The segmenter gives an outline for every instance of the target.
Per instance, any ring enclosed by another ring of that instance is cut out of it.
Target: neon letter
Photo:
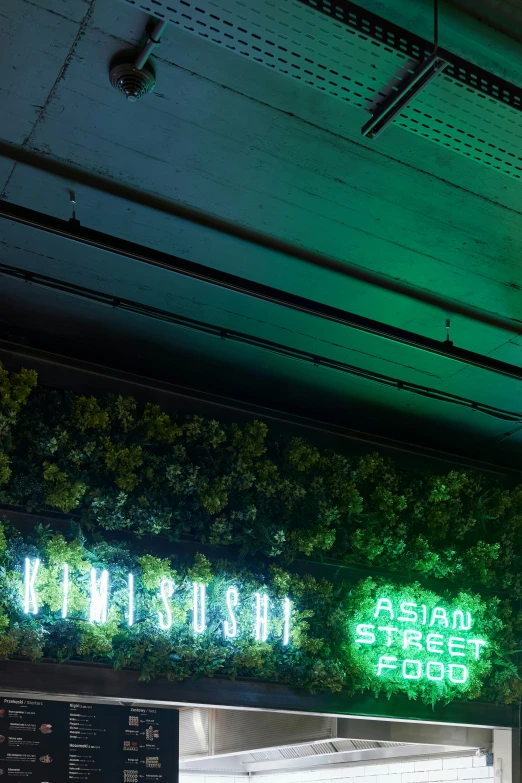
[[[31,612],[37,615],[38,608],[35,590],[35,582],[40,562],[39,558],[35,558],[33,568],[31,568],[31,560],[27,556],[25,559],[24,581],[25,587],[24,612],[27,614]]]
[[[128,576],[128,625],[132,626],[134,622],[134,579],[133,574],[129,573]]]
[[[160,584],[160,596],[162,600],[165,611],[165,616],[162,611],[158,611],[159,622],[160,628],[164,630],[170,629],[172,625],[172,614],[169,602],[169,600],[172,596],[174,591],[174,583],[169,579],[164,578]]]
[[[223,622],[224,638],[234,638],[237,634],[237,623],[234,611],[234,607],[238,606],[238,590],[234,587],[230,587],[226,593],[226,598],[227,608],[229,613],[230,621],[226,620]]]
[[[374,614],[374,618],[378,618],[381,611],[385,611],[389,613],[391,621],[394,619],[394,615],[392,603],[390,599],[386,598],[379,598],[376,609]]]
[[[268,634],[268,595],[264,594],[256,593],[256,614],[255,635],[255,639],[259,641],[266,641]]]
[[[403,662],[402,670],[402,674],[404,679],[420,679],[422,674],[422,665],[419,660],[405,659]],[[416,667],[416,673],[407,673],[408,663]]]
[[[389,627],[378,627],[378,631],[383,631],[387,633],[387,642],[386,646],[389,647],[392,645],[392,633],[394,632],[398,632],[399,628]]]
[[[468,642],[467,643],[471,645],[475,645],[475,654],[474,656],[475,660],[478,660],[480,653],[480,647],[482,646],[486,646],[487,642],[483,640],[477,639],[471,639],[473,640],[468,640]]]
[[[91,567],[91,591],[90,614],[90,622],[101,623],[105,623],[107,619],[108,589],[108,579],[109,575],[107,570],[102,570],[99,581],[97,577],[97,570]]]
[[[290,638],[290,627],[291,607],[291,603],[289,597],[285,597],[283,602],[284,608],[284,614],[283,637],[283,645],[288,645]]]
[[[449,654],[452,656],[465,657],[465,639],[460,637],[455,637],[453,636],[449,638],[448,643]],[[460,649],[463,652],[459,652]]]
[[[426,643],[426,648],[428,652],[438,654],[442,654],[443,650],[441,649],[444,639],[443,635],[436,633],[428,633]]]
[[[439,681],[443,680],[444,676],[444,666],[441,662],[433,661],[428,661],[426,672],[428,680]],[[432,667],[439,667],[439,675],[432,673]]]
[[[193,629],[195,633],[203,633],[206,629],[206,590],[205,585],[193,582],[193,587],[194,594],[193,603]]]
[[[437,607],[432,610],[432,613],[430,623],[430,627],[434,625],[436,621],[441,621],[446,629],[449,625],[447,615],[445,608]]]
[[[422,633],[419,631],[408,629],[404,631],[402,650],[406,650],[410,646],[419,649],[423,649],[422,645],[420,642],[422,638]]]
[[[392,670],[397,669],[397,666],[392,663],[397,661],[397,658],[392,656],[382,656],[379,658],[378,665],[377,676],[381,676],[384,670]]]
[[[65,619],[67,618],[68,610],[68,603],[69,581],[69,569],[68,564],[65,563],[63,566],[63,593],[62,614],[62,618]]]
[[[449,664],[449,678],[451,682],[457,683],[461,684],[466,682],[468,678],[468,670],[466,666],[462,665],[453,664]],[[461,679],[457,679],[456,670],[461,670]]]
[[[366,637],[364,638],[356,638],[355,643],[358,644],[373,644],[375,641],[375,634],[372,632],[375,626],[371,624],[358,624],[356,628],[356,633],[358,637]]]
[[[422,612],[422,625],[426,625],[427,621],[427,606],[423,604],[422,606],[421,604]]]
[[[418,613],[414,610],[417,606],[417,604],[412,602],[405,602],[405,601],[400,604],[400,610],[403,616],[397,617],[398,621],[407,622],[417,622],[418,618]]]
[[[452,628],[458,630],[470,630],[472,621],[471,615],[469,611],[466,612],[466,622],[464,622],[464,613],[460,610],[455,610],[453,613],[453,623]]]

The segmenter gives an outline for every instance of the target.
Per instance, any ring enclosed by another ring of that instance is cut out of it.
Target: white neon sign
[[[91,567],[90,576],[90,590],[91,594],[90,601],[90,623],[104,623],[107,621],[108,607],[108,595],[109,575],[107,570],[102,570],[100,577],[97,576],[97,569]]]
[[[201,634],[207,630],[209,611],[221,613],[218,622],[222,625],[224,638],[232,640],[242,635],[252,635],[256,640],[266,642],[270,634],[272,616],[278,619],[278,626],[283,629],[278,638],[283,645],[290,645],[292,620],[292,603],[288,597],[272,602],[267,593],[254,592],[254,603],[247,602],[239,615],[239,609],[241,605],[240,588],[234,585],[228,587],[222,601],[213,601],[209,608],[206,585],[194,581],[191,585],[193,597],[191,622],[194,633]],[[122,601],[120,588],[116,593],[117,598],[112,599],[111,578],[108,570],[91,568],[88,574],[88,618],[91,623],[102,624],[107,622],[111,601],[115,600],[129,627],[133,626],[137,620],[137,606],[136,599],[139,583],[134,574],[128,573],[126,579],[126,591]],[[37,579],[41,562],[38,558],[26,557],[23,562],[23,592],[22,603],[24,613],[37,615],[39,611]],[[176,588],[172,580],[163,578],[159,585],[159,607],[155,614],[160,629],[167,631],[173,626],[173,607],[171,601]],[[69,618],[69,602],[72,579],[70,564],[64,563],[61,568],[60,580],[61,596],[61,617],[65,620]],[[455,650],[458,642],[454,641]]]
[[[130,628],[134,623],[134,577],[132,573],[128,573],[128,624]]]
[[[264,593],[263,594],[257,593],[255,595],[256,603],[255,639],[259,641],[266,641],[268,636],[268,595]]]
[[[164,612],[160,611],[158,613],[159,623],[161,630],[169,630],[172,625],[172,613],[169,600],[172,596],[174,591],[174,585],[171,579],[163,578],[160,584],[160,596],[163,603]]]
[[[63,574],[62,588],[63,592],[62,609],[62,619],[66,619],[68,614],[68,605],[69,583],[69,567],[67,563],[65,563],[62,568]]]
[[[193,582],[193,629],[195,633],[203,633],[206,629],[206,589],[204,584]]]
[[[237,622],[234,610],[238,605],[239,601],[239,595],[238,590],[234,587],[229,587],[226,592],[226,602],[229,619],[223,621],[223,630],[225,638],[235,638],[237,635]]]
[[[40,564],[40,561],[37,557],[31,564],[31,559],[26,556],[24,564],[24,613],[27,614],[31,613],[36,615],[38,612],[38,607],[35,589],[35,584],[36,578]]]
[[[289,597],[285,597],[283,601],[283,613],[284,617],[283,624],[283,645],[288,645],[290,640],[290,627],[291,607],[291,603]]]

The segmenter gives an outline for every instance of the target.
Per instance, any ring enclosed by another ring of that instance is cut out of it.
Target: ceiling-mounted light
[[[437,49],[429,57],[418,65],[400,85],[389,94],[375,109],[372,113],[372,117],[362,128],[361,134],[371,139],[376,138],[411,101],[423,89],[438,75],[444,70],[448,63],[438,55]]]

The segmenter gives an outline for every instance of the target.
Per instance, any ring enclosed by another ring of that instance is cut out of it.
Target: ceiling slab
[[[70,191],[76,195],[76,213],[83,225],[443,341],[446,318],[451,318],[451,338],[456,345],[521,364],[522,274],[518,261],[522,248],[522,184],[393,125],[376,143],[359,138],[367,112],[177,28],[169,27],[155,58],[158,80],[156,92],[131,105],[109,86],[108,70],[112,55],[141,38],[148,17],[115,0],[48,1],[37,6],[25,1],[19,18],[12,3],[1,60],[10,69],[5,98],[15,113],[13,123],[0,130],[0,142],[11,144],[11,159],[0,158],[0,179],[5,199],[65,219],[71,216]],[[19,283],[1,281],[2,336],[135,370],[144,374],[286,410],[404,440],[422,439],[428,447],[447,449],[451,442],[461,452],[516,463],[520,435],[506,422],[252,348]],[[519,384],[437,358],[264,302],[260,302],[136,262],[0,221],[1,262],[258,337],[487,404],[518,410]],[[17,145],[37,154],[34,167],[20,162],[13,168]],[[74,170],[98,176],[98,188],[75,181]],[[326,18],[307,10],[316,30],[329,33]],[[35,59],[21,72],[21,51],[36,47]],[[375,81],[390,76],[383,61],[374,70]],[[372,75],[370,65],[362,60],[357,67]],[[410,5],[411,25],[420,13]],[[117,195],[111,183],[128,189]],[[407,13],[401,0],[397,13]]]
[[[516,260],[522,239],[519,214],[396,161],[382,159],[382,154],[314,127],[275,109],[173,65],[163,65],[164,93],[129,108],[108,85],[106,74],[107,53],[116,47],[113,38],[91,27],[77,46],[76,55],[32,137],[31,144],[82,166],[125,181],[144,191],[150,191],[315,252],[441,295],[511,319],[522,320],[518,293],[522,280]],[[24,195],[14,172],[6,192],[9,199],[18,203]],[[176,45],[178,31],[168,31]],[[96,69],[84,68],[85,63],[96,63]],[[489,179],[500,176],[485,169]],[[433,158],[445,158],[434,148]],[[463,168],[475,165],[464,159]]]
[[[56,81],[62,74],[79,30],[90,5],[86,0],[51,0],[38,4],[24,0],[18,3],[4,4],[0,15],[2,19],[0,38],[0,67],[2,74],[0,125],[0,137],[9,141],[21,144],[28,139],[48,100]]]

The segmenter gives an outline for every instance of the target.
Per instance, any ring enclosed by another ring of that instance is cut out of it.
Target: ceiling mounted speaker
[[[128,101],[134,102],[145,95],[153,91],[156,83],[154,70],[148,62],[140,69],[136,68],[135,63],[137,53],[127,52],[119,55],[111,62],[109,77],[112,86],[126,97]]]

